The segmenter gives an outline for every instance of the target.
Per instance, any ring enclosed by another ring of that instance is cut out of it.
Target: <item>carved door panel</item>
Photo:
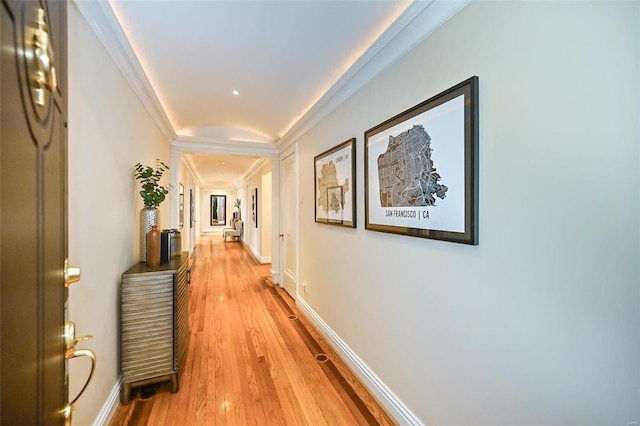
[[[66,1],[7,1],[3,0],[0,10],[0,256],[0,417],[2,425],[64,425],[67,400],[67,388],[65,377],[65,348],[64,329],[67,292],[65,284],[65,260],[67,256],[67,222],[66,41]]]

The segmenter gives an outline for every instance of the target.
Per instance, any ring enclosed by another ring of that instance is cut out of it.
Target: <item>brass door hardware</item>
[[[45,19],[45,13],[44,9],[38,8],[37,26],[34,37],[34,57],[36,65],[36,69],[34,77],[35,85],[33,89],[35,93],[35,103],[41,107],[45,106],[45,91],[54,92],[57,88],[57,82],[52,49],[50,43],[48,29]]]
[[[78,281],[81,279],[81,272],[80,268],[76,267],[69,266],[68,259],[64,262],[64,275],[65,287],[69,287],[69,285]]]
[[[91,369],[88,377],[85,383],[77,395],[66,406],[63,411],[66,426],[70,426],[71,422],[73,407],[75,403],[85,391],[94,374],[96,365],[96,356],[94,352],[88,349],[76,349],[76,344],[81,341],[90,339],[94,336],[88,335],[77,337],[75,335],[75,323],[68,321],[65,324],[64,336],[65,342],[65,360],[68,361],[75,358],[84,357],[88,357],[91,361]]]
[[[76,338],[75,335],[75,323],[71,321],[67,321],[65,324],[65,330],[64,334],[65,340],[65,350],[68,351],[71,349],[75,349],[76,344],[80,341],[90,339],[94,337],[91,335],[87,335]]]

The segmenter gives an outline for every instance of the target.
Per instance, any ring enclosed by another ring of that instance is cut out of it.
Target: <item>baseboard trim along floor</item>
[[[329,326],[300,296],[296,301],[296,305],[304,314],[318,331],[352,370],[369,390],[392,416],[402,425],[424,425],[421,421],[395,394],[340,337]]]
[[[115,385],[112,389],[105,403],[92,424],[92,426],[104,426],[108,425],[111,419],[115,413],[119,405],[119,397],[121,385],[121,377],[119,377]]]

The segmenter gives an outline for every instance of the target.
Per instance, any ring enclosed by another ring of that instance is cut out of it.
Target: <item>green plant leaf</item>
[[[134,167],[134,175],[136,179],[140,181],[142,190],[139,192],[143,200],[145,206],[154,207],[158,207],[165,199],[170,190],[163,186],[159,183],[165,171],[169,170],[169,167],[158,159],[156,159],[155,168],[149,166],[145,166],[140,163],[136,163]]]

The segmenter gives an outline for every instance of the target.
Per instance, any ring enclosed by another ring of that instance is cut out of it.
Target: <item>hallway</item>
[[[292,299],[281,289],[272,285],[270,279],[270,265],[259,265],[237,241],[224,243],[220,235],[200,237],[196,250],[195,260],[191,268],[190,323],[190,340],[185,361],[180,374],[180,392],[170,394],[170,383],[152,385],[135,390],[132,403],[119,407],[110,425],[340,425],[395,424],[363,388],[321,338],[298,312]]]

